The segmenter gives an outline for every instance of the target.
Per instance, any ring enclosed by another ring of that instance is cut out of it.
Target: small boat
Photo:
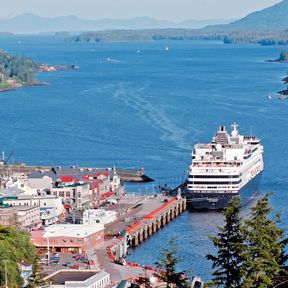
[[[167,45],[165,48],[166,51],[169,51],[169,47]]]
[[[269,94],[267,97],[269,100],[272,99],[272,96]]]
[[[286,100],[288,97],[288,95],[282,95],[277,98],[280,100]]]

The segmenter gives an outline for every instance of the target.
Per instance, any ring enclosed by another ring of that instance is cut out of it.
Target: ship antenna
[[[231,126],[232,130],[233,128],[231,135],[232,133],[233,138],[234,137],[238,135],[238,129],[239,125],[235,124],[237,123],[235,121]]]

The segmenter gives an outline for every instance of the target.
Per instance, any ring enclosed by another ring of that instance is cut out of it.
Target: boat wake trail
[[[148,125],[152,128],[155,129],[161,133],[160,139],[164,141],[172,142],[175,147],[186,150],[191,150],[191,144],[189,144],[185,137],[188,135],[188,131],[185,130],[177,126],[177,125],[172,118],[168,117],[163,109],[155,104],[152,103],[147,100],[144,95],[147,95],[148,87],[132,88],[129,84],[123,83],[119,83],[119,85],[116,89],[113,96],[118,100],[122,101],[126,105],[134,109],[137,115]]]

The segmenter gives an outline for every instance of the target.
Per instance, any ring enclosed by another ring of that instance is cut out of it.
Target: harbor
[[[143,269],[142,265],[125,259],[131,253],[131,249],[140,245],[165,227],[186,209],[186,199],[182,197],[179,189],[177,196],[173,197],[164,191],[149,195],[144,195],[132,193],[125,193],[123,182],[128,181],[134,182],[140,181],[145,182],[143,169],[138,172],[126,170],[119,171],[115,168],[98,168],[70,166],[63,167],[8,165],[3,161],[0,171],[1,175],[0,206],[0,223],[5,225],[7,217],[11,227],[27,231],[30,235],[31,241],[36,248],[42,273],[48,277],[54,273],[62,273],[63,268],[68,271],[72,271],[81,269],[94,271],[105,270],[108,274],[112,283],[118,283],[124,279],[136,279]],[[146,263],[145,267],[147,274],[152,277],[156,269]]]
[[[230,125],[234,120],[241,126],[241,135],[259,135],[265,145],[265,166],[259,188],[262,195],[272,191],[271,201],[273,208],[283,213],[283,226],[287,226],[287,211],[282,205],[288,201],[285,189],[287,185],[285,148],[287,124],[287,101],[267,100],[266,96],[283,88],[279,81],[285,76],[284,65],[264,62],[280,52],[277,46],[224,45],[214,42],[162,41],[147,43],[97,43],[97,48],[93,43],[71,44],[54,42],[55,38],[42,37],[40,46],[36,36],[19,38],[26,45],[21,45],[21,54],[28,55],[45,63],[75,63],[82,68],[73,72],[41,73],[40,80],[51,85],[20,89],[2,94],[3,100],[1,135],[1,151],[14,151],[17,158],[14,162],[12,155],[5,165],[0,166],[3,177],[1,184],[5,191],[1,197],[3,204],[3,224],[8,218],[12,227],[30,232],[39,231],[48,237],[39,242],[41,268],[48,273],[62,269],[77,270],[89,268],[88,259],[92,269],[103,269],[111,272],[113,281],[132,278],[136,273],[143,274],[145,266],[154,268],[155,260],[159,258],[162,247],[168,243],[171,236],[178,236],[177,244],[182,261],[177,268],[182,271],[190,268],[205,281],[210,281],[212,273],[211,264],[206,257],[214,248],[209,236],[215,235],[217,227],[223,224],[222,214],[217,211],[201,212],[187,210],[176,217],[176,210],[168,208],[144,218],[174,198],[168,195],[160,195],[157,184],[165,184],[176,188],[190,172],[186,170],[191,164],[191,152],[195,143],[210,143],[218,125]],[[245,172],[230,174],[238,178],[222,177],[235,168],[227,165],[222,169],[218,159],[208,168],[195,165],[190,175],[191,193],[197,188],[203,192],[217,189],[196,187],[208,185],[199,182],[243,182],[232,184],[238,188],[246,183]],[[67,225],[63,232],[68,231],[68,226],[79,225],[79,231],[90,231],[87,226],[99,224],[84,224],[83,218],[86,210],[99,210],[96,221],[108,220],[117,214],[117,219],[90,233],[99,233],[99,241],[92,243],[93,250],[85,248],[86,234],[73,237],[67,232],[55,239],[53,225]],[[2,40],[2,48],[8,51],[19,51],[18,39],[12,37]],[[119,179],[130,182],[119,189],[113,184],[114,162]],[[49,266],[46,262],[48,238],[51,260]],[[259,150],[245,153],[250,161]],[[104,60],[108,57],[123,61],[118,63]],[[209,177],[209,168],[220,180]],[[213,144],[208,154],[213,154],[217,147]],[[256,167],[250,170],[251,177],[257,173]],[[147,184],[144,176],[156,181]],[[25,221],[29,214],[33,216],[33,221]],[[81,169],[75,173],[70,164]],[[163,50],[167,44],[169,52]],[[193,175],[204,175],[203,179]],[[79,81],[85,79],[85,86]],[[136,166],[135,170],[125,168]],[[223,63],[220,69],[214,69]]]

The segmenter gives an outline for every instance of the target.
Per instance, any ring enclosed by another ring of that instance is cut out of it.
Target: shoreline
[[[0,88],[0,93],[12,91],[16,91],[17,89],[26,87],[41,86],[46,86],[49,84],[46,82],[35,82],[31,83],[17,83],[17,84],[13,86],[13,85],[10,87]]]
[[[50,84],[46,82],[41,82],[35,81],[31,83],[20,83],[13,79],[8,79],[8,80],[5,84],[7,87],[0,88],[0,93],[3,92],[15,91],[16,90],[20,88],[26,87],[41,86],[46,86]],[[64,71],[65,70],[79,70],[80,68],[79,66],[75,65],[68,65],[62,66],[60,65],[52,66],[44,64],[43,64],[38,68],[40,69],[32,71],[35,73],[44,72]],[[8,81],[12,82],[10,85]]]

